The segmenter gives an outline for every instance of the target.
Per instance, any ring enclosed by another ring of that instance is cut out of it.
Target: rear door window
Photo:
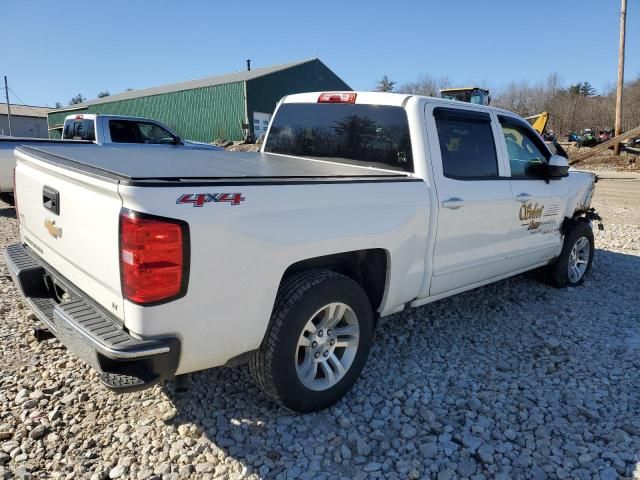
[[[358,104],[321,104],[292,103],[281,105],[273,120],[264,151],[290,155],[322,158],[337,162],[413,172],[413,159],[406,111],[402,107]]]
[[[434,112],[442,159],[443,176],[455,179],[485,179],[498,177],[498,162],[490,115],[486,113],[447,108],[435,108]]]

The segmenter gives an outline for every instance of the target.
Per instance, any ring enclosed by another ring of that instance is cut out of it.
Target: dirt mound
[[[226,148],[227,151],[231,151],[252,152],[256,152],[260,150],[261,146],[261,144],[254,144],[238,143],[234,143],[234,144]]]
[[[581,169],[592,170],[635,171],[640,172],[640,155],[624,151],[619,156],[615,156],[612,150],[606,150],[590,158],[579,162],[574,166]],[[587,147],[578,148],[575,144],[568,144],[562,143],[563,147],[569,156],[569,161],[576,155],[584,153],[590,149]]]

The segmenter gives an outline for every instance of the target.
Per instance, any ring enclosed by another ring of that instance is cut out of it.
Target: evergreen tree
[[[74,105],[82,103],[86,100],[86,97],[85,97],[80,93],[70,99],[69,105]]]
[[[396,82],[389,79],[387,75],[383,75],[383,76],[378,82],[376,87],[376,91],[383,92],[389,92],[393,91],[394,86]]]

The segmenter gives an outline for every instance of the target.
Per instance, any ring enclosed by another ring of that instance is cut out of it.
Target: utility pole
[[[7,105],[8,117],[8,124],[9,136],[12,136],[11,119],[11,114],[9,98],[9,93],[8,86],[7,77],[5,74],[4,78],[5,88],[6,101]]]
[[[624,77],[624,66],[625,44],[626,16],[626,10],[627,0],[621,0],[620,25],[619,54],[616,100],[615,129],[615,136],[622,134],[622,101]],[[617,142],[614,147],[614,155],[619,155],[621,144]]]

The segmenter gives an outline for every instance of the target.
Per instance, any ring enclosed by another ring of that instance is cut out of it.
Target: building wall
[[[47,126],[47,118],[21,116],[11,115],[11,128],[13,136],[27,137],[46,138],[48,137]],[[9,128],[8,115],[0,115],[0,135],[9,135]]]
[[[253,112],[273,113],[277,103],[284,95],[316,91],[351,91],[351,88],[319,60],[314,61],[247,81],[247,106],[250,125],[253,127]]]
[[[66,115],[88,113],[128,115],[145,117],[162,122],[183,138],[206,142],[212,142],[219,138],[238,140],[242,138],[242,124],[244,120],[244,82],[236,82],[227,84],[125,100],[89,105],[83,109],[49,113],[49,126],[62,124]],[[60,131],[50,131],[51,138],[59,138]]]

